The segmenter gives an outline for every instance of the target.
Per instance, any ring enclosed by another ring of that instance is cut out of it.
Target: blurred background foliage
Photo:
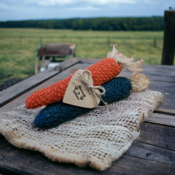
[[[163,17],[158,17],[154,16],[156,17],[143,17],[114,18],[79,18],[65,19],[45,20],[34,20],[14,21],[0,22],[0,28],[35,28],[54,29],[62,29],[83,30],[106,30],[110,31],[114,30],[121,31],[160,31],[164,29],[163,22]]]
[[[160,64],[161,60],[162,49],[163,43],[163,31],[94,31],[64,30],[42,29],[5,29],[1,28],[0,31],[0,83],[7,80],[12,78],[21,79],[25,78],[34,74],[35,60],[37,53],[37,49],[40,45],[44,45],[47,43],[76,43],[76,57],[83,58],[105,58],[108,52],[112,50],[113,44],[118,44],[118,50],[124,54],[129,57],[134,56],[136,60],[145,59],[144,64]]]

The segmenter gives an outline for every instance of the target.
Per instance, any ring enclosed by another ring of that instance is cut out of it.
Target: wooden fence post
[[[43,56],[42,59],[41,67],[44,67],[45,63],[45,56]]]
[[[164,14],[164,40],[163,44],[162,59],[161,64],[164,65],[173,65],[174,60],[175,48],[175,11],[171,10],[173,11],[165,11]]]
[[[156,48],[157,47],[156,40],[154,37],[153,42],[153,47]]]
[[[107,45],[110,45],[110,39],[111,38],[107,37]]]
[[[35,68],[35,74],[39,73],[38,72],[38,68],[39,58],[37,55],[36,59]]]

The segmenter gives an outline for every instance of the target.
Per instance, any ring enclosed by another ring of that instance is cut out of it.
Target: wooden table
[[[171,175],[175,175],[175,66],[143,65],[144,73],[147,75],[151,82],[149,89],[161,92],[165,95],[164,101],[146,121],[141,126],[141,132],[139,137],[125,154],[118,160],[114,162],[108,170],[101,172],[88,168],[79,168],[73,164],[69,164],[54,162],[48,159],[39,152],[21,149],[15,147],[8,143],[4,137],[0,134],[0,174],[14,174],[49,175],[59,175],[66,174],[77,175],[108,174],[137,175],[154,174],[158,175],[162,174]],[[72,58],[61,63],[58,69],[53,71],[47,70],[31,77],[1,92],[0,93],[0,112],[3,112],[11,110],[15,107],[25,103],[24,102],[28,95],[37,90],[48,86],[53,83],[65,78],[73,73],[78,69],[83,69],[99,61],[99,59],[86,59]],[[124,76],[128,77],[132,74],[124,69],[119,76]]]

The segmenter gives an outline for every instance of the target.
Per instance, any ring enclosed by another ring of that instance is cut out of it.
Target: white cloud
[[[4,10],[2,9],[8,9],[9,7],[5,4],[2,2],[0,2],[0,9]]]
[[[91,0],[25,0],[25,2],[30,3],[36,3],[40,6],[53,6],[58,5],[62,6],[65,5],[69,5],[78,3],[82,4],[82,3],[86,4],[95,5],[103,5],[112,4],[110,5],[114,4],[116,4],[114,5],[123,3],[132,4],[136,3],[137,0],[97,0],[99,1]]]
[[[35,19],[45,19],[62,18],[85,17],[112,17],[117,16],[115,17],[123,16],[121,17],[144,16],[163,16],[164,10],[168,10],[170,7],[175,8],[175,0],[0,0],[0,20],[4,21],[7,20]]]
[[[72,10],[78,10],[82,11],[87,10],[92,10],[90,11],[94,10],[98,10],[100,8],[96,8],[91,6],[87,6],[85,7],[73,7]]]

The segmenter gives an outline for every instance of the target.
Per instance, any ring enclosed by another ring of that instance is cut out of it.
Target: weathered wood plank
[[[0,135],[0,172],[14,172],[22,174],[35,174],[39,175],[52,174],[113,174],[126,174],[130,175],[141,174],[174,174],[175,170],[175,166],[172,164],[174,159],[174,155],[175,141],[175,128],[152,124],[145,123],[141,125],[141,133],[138,139],[139,142],[136,141],[127,153],[118,160],[113,163],[111,168],[107,171],[101,172],[96,171],[88,168],[84,169],[79,168],[72,164],[62,164],[50,161],[41,154],[37,152],[20,149],[16,148],[11,145]],[[69,71],[72,69],[84,69],[91,64],[77,64],[70,69],[68,69],[50,79],[41,85],[37,87],[29,92],[21,96],[14,101],[0,109],[5,109],[5,111],[11,110],[16,106],[22,105],[29,94],[36,90],[47,86],[68,76],[74,72]],[[173,121],[173,116],[169,116],[170,118],[169,120],[165,121],[163,116],[158,116],[157,114],[153,114],[152,123],[160,120],[160,124],[169,124]],[[173,89],[169,89],[170,85],[171,84],[161,83],[160,88],[153,81],[153,88],[158,88],[157,91],[162,88],[166,91],[168,90],[173,93]],[[167,98],[174,97],[170,93]],[[173,98],[167,103],[173,102]],[[152,154],[148,156],[145,155],[148,153]],[[137,152],[138,149],[142,152]],[[157,160],[159,156],[161,159]],[[154,154],[157,157],[153,157]],[[152,118],[150,117],[148,120]],[[154,145],[158,147],[152,146]]]
[[[154,123],[157,124],[161,124],[175,127],[175,116],[162,114],[157,113],[153,113],[150,117],[144,120],[146,122]]]
[[[143,71],[145,71],[149,72],[150,71],[156,73],[162,74],[163,73],[169,75],[175,75],[175,66],[173,66],[165,65],[167,66],[163,65],[144,65],[143,63],[142,69],[143,67]]]
[[[163,114],[166,113],[164,114],[174,115],[174,113],[175,111],[172,109],[173,110],[165,108],[165,106],[162,107],[161,104],[156,110],[155,108],[155,112],[159,112]],[[170,106],[173,108],[173,105]],[[172,103],[174,103],[173,101]]]
[[[173,175],[175,171],[175,166],[171,164],[158,163],[154,161],[151,161],[138,158],[129,156],[123,155],[120,159],[113,163],[111,169],[115,169],[114,174],[129,175],[166,175]]]
[[[143,69],[145,70],[144,71],[139,73],[140,75],[140,73],[144,73],[149,79],[151,81],[152,79],[153,83],[155,81],[160,82],[164,82],[175,83],[175,75],[166,74],[165,75],[163,71],[162,74],[155,73],[148,70]],[[127,77],[129,78],[132,74],[133,73],[125,70],[121,70],[123,71],[118,75],[121,76]]]
[[[175,95],[174,91],[175,87],[175,83],[163,82],[155,82],[151,81],[151,83],[149,87],[149,89],[160,92],[164,94],[164,99],[163,103],[161,103],[155,111],[162,112],[166,113],[175,114]]]
[[[169,76],[175,76],[175,66],[162,66],[162,67],[158,65],[143,65],[142,64],[143,72],[145,72],[149,74],[160,75],[160,74],[168,77]],[[125,69],[123,69],[122,72],[128,72],[132,73],[131,72]],[[141,71],[140,73],[142,73]]]
[[[153,68],[155,70],[162,70],[160,69],[164,70],[173,71],[174,73],[175,66],[173,65],[149,65],[143,64],[143,68]]]
[[[76,64],[69,69],[67,69],[58,74],[46,81],[40,85],[36,87],[24,94],[7,104],[0,108],[0,112],[6,112],[11,110],[15,107],[19,106],[25,103],[25,99],[32,93],[38,90],[51,85],[52,84],[65,78],[66,78],[72,74],[71,69],[80,69],[81,66],[81,69],[84,69],[90,65],[88,64]]]
[[[47,70],[43,72],[37,74],[28,78],[13,86],[1,92],[0,93],[0,107],[6,104],[13,99],[17,97],[35,87],[52,77],[66,69],[73,65],[78,63],[80,59],[74,58],[65,61],[61,63],[60,62],[59,68],[55,71],[56,70],[50,71],[52,70]]]
[[[162,148],[147,144],[136,141],[135,141],[129,149],[125,154],[126,155],[127,155],[143,159],[145,159],[161,163],[172,164],[175,166],[175,151],[170,150]]]
[[[156,74],[156,72],[162,74],[162,70],[165,74],[171,75],[175,75],[175,66],[172,66],[166,65],[167,66],[163,65],[147,65],[143,64],[143,70],[148,72],[149,71],[155,72]],[[80,58],[82,64],[83,63],[93,64],[95,63],[103,59],[98,59],[90,58],[88,59]],[[125,70],[124,68],[123,70]]]
[[[151,156],[144,158],[140,152],[138,158],[134,156],[137,154],[137,148],[142,149],[140,145],[140,148],[138,143],[136,148],[132,148],[126,153],[133,155],[131,156],[127,155],[123,155],[119,160],[115,161],[109,169],[105,171],[101,172],[88,168],[80,168],[72,164],[67,164],[63,163],[53,162],[45,157],[40,153],[35,151],[31,151],[17,148],[11,145],[0,135],[0,142],[1,140],[0,149],[0,173],[2,168],[5,173],[5,170],[15,172],[24,175],[28,174],[33,175],[46,175],[50,174],[55,175],[59,174],[60,175],[68,174],[73,175],[99,175],[97,174],[104,175],[113,175],[117,174],[132,175],[136,175],[159,174],[165,175],[167,174],[172,175],[175,171],[175,166],[171,163],[172,157],[169,159],[165,156],[166,151],[162,152],[156,151],[152,146],[151,148],[145,144],[148,151],[152,150],[156,153],[162,155],[163,162],[167,159],[169,161],[165,163],[154,161],[152,161],[156,159]]]
[[[148,88],[148,89],[160,92],[163,94],[164,94],[164,102],[158,106],[158,108],[154,111],[166,113],[175,114],[175,92],[174,94],[175,85],[175,77],[172,78],[171,77],[167,78],[169,77],[159,76],[152,75],[146,72],[144,72],[145,74],[149,79],[151,83]],[[129,78],[131,74],[132,73],[124,71],[120,73],[119,76],[121,76]],[[170,78],[171,78],[171,81],[174,81],[174,83],[170,82],[167,82],[165,81],[168,80],[170,81]],[[161,80],[159,79],[163,79],[163,83]]]
[[[151,84],[149,87],[149,89],[161,92],[163,93],[165,97],[164,102],[155,110],[158,111],[165,112],[173,114],[175,114],[175,105],[174,107],[175,100],[175,96],[174,91],[175,87],[175,83],[163,82],[158,82],[154,81],[154,76],[148,76],[150,75],[146,73],[148,72],[144,72],[148,77],[149,79],[150,77]],[[18,106],[24,103],[25,102],[25,98],[33,92],[40,89],[48,86],[58,81],[67,77],[79,69],[84,69],[90,66],[91,64],[84,63],[84,64],[77,63],[76,65],[72,66],[68,69],[64,70],[63,72],[58,74],[55,78],[53,77],[50,81],[46,81],[46,82],[39,86],[27,93],[15,100],[15,102],[13,102],[5,106],[5,108],[0,109],[1,112],[2,110],[4,113],[8,108],[8,110],[12,110],[11,106],[12,107],[16,107],[18,104]],[[132,74],[129,72],[128,72],[123,71],[119,76],[124,76],[128,77]],[[15,104],[16,102],[16,106]],[[6,110],[5,109],[6,107]]]
[[[90,58],[79,58],[81,63],[94,64],[100,61],[101,60],[103,59]]]
[[[168,86],[169,85],[171,86],[173,85],[173,88],[175,84],[170,84],[172,83],[175,83],[175,75],[170,75],[172,76],[168,75],[169,76],[165,75],[161,75],[160,77],[160,74],[154,73],[150,73],[150,71],[145,71],[144,69],[143,73],[150,79],[151,83],[152,84],[156,84],[160,82],[169,82]],[[77,69],[75,69],[71,67],[70,69],[70,71],[73,70],[72,72],[73,74],[76,70],[80,69],[84,69],[92,65],[93,64],[88,63],[84,63],[84,64],[79,63]],[[128,71],[124,69],[123,69],[121,73],[117,76],[123,76],[129,78],[132,74],[132,72]],[[175,72],[175,67],[174,69],[174,74]],[[167,85],[165,84],[167,83],[163,84],[163,85]],[[69,71],[69,70],[65,70],[68,71]],[[154,82],[157,81],[159,82]]]
[[[171,150],[175,150],[175,128],[173,127],[171,127],[160,125],[148,123],[145,123],[141,124],[140,132],[140,136],[137,139],[138,141],[149,144],[164,148],[170,149]]]

